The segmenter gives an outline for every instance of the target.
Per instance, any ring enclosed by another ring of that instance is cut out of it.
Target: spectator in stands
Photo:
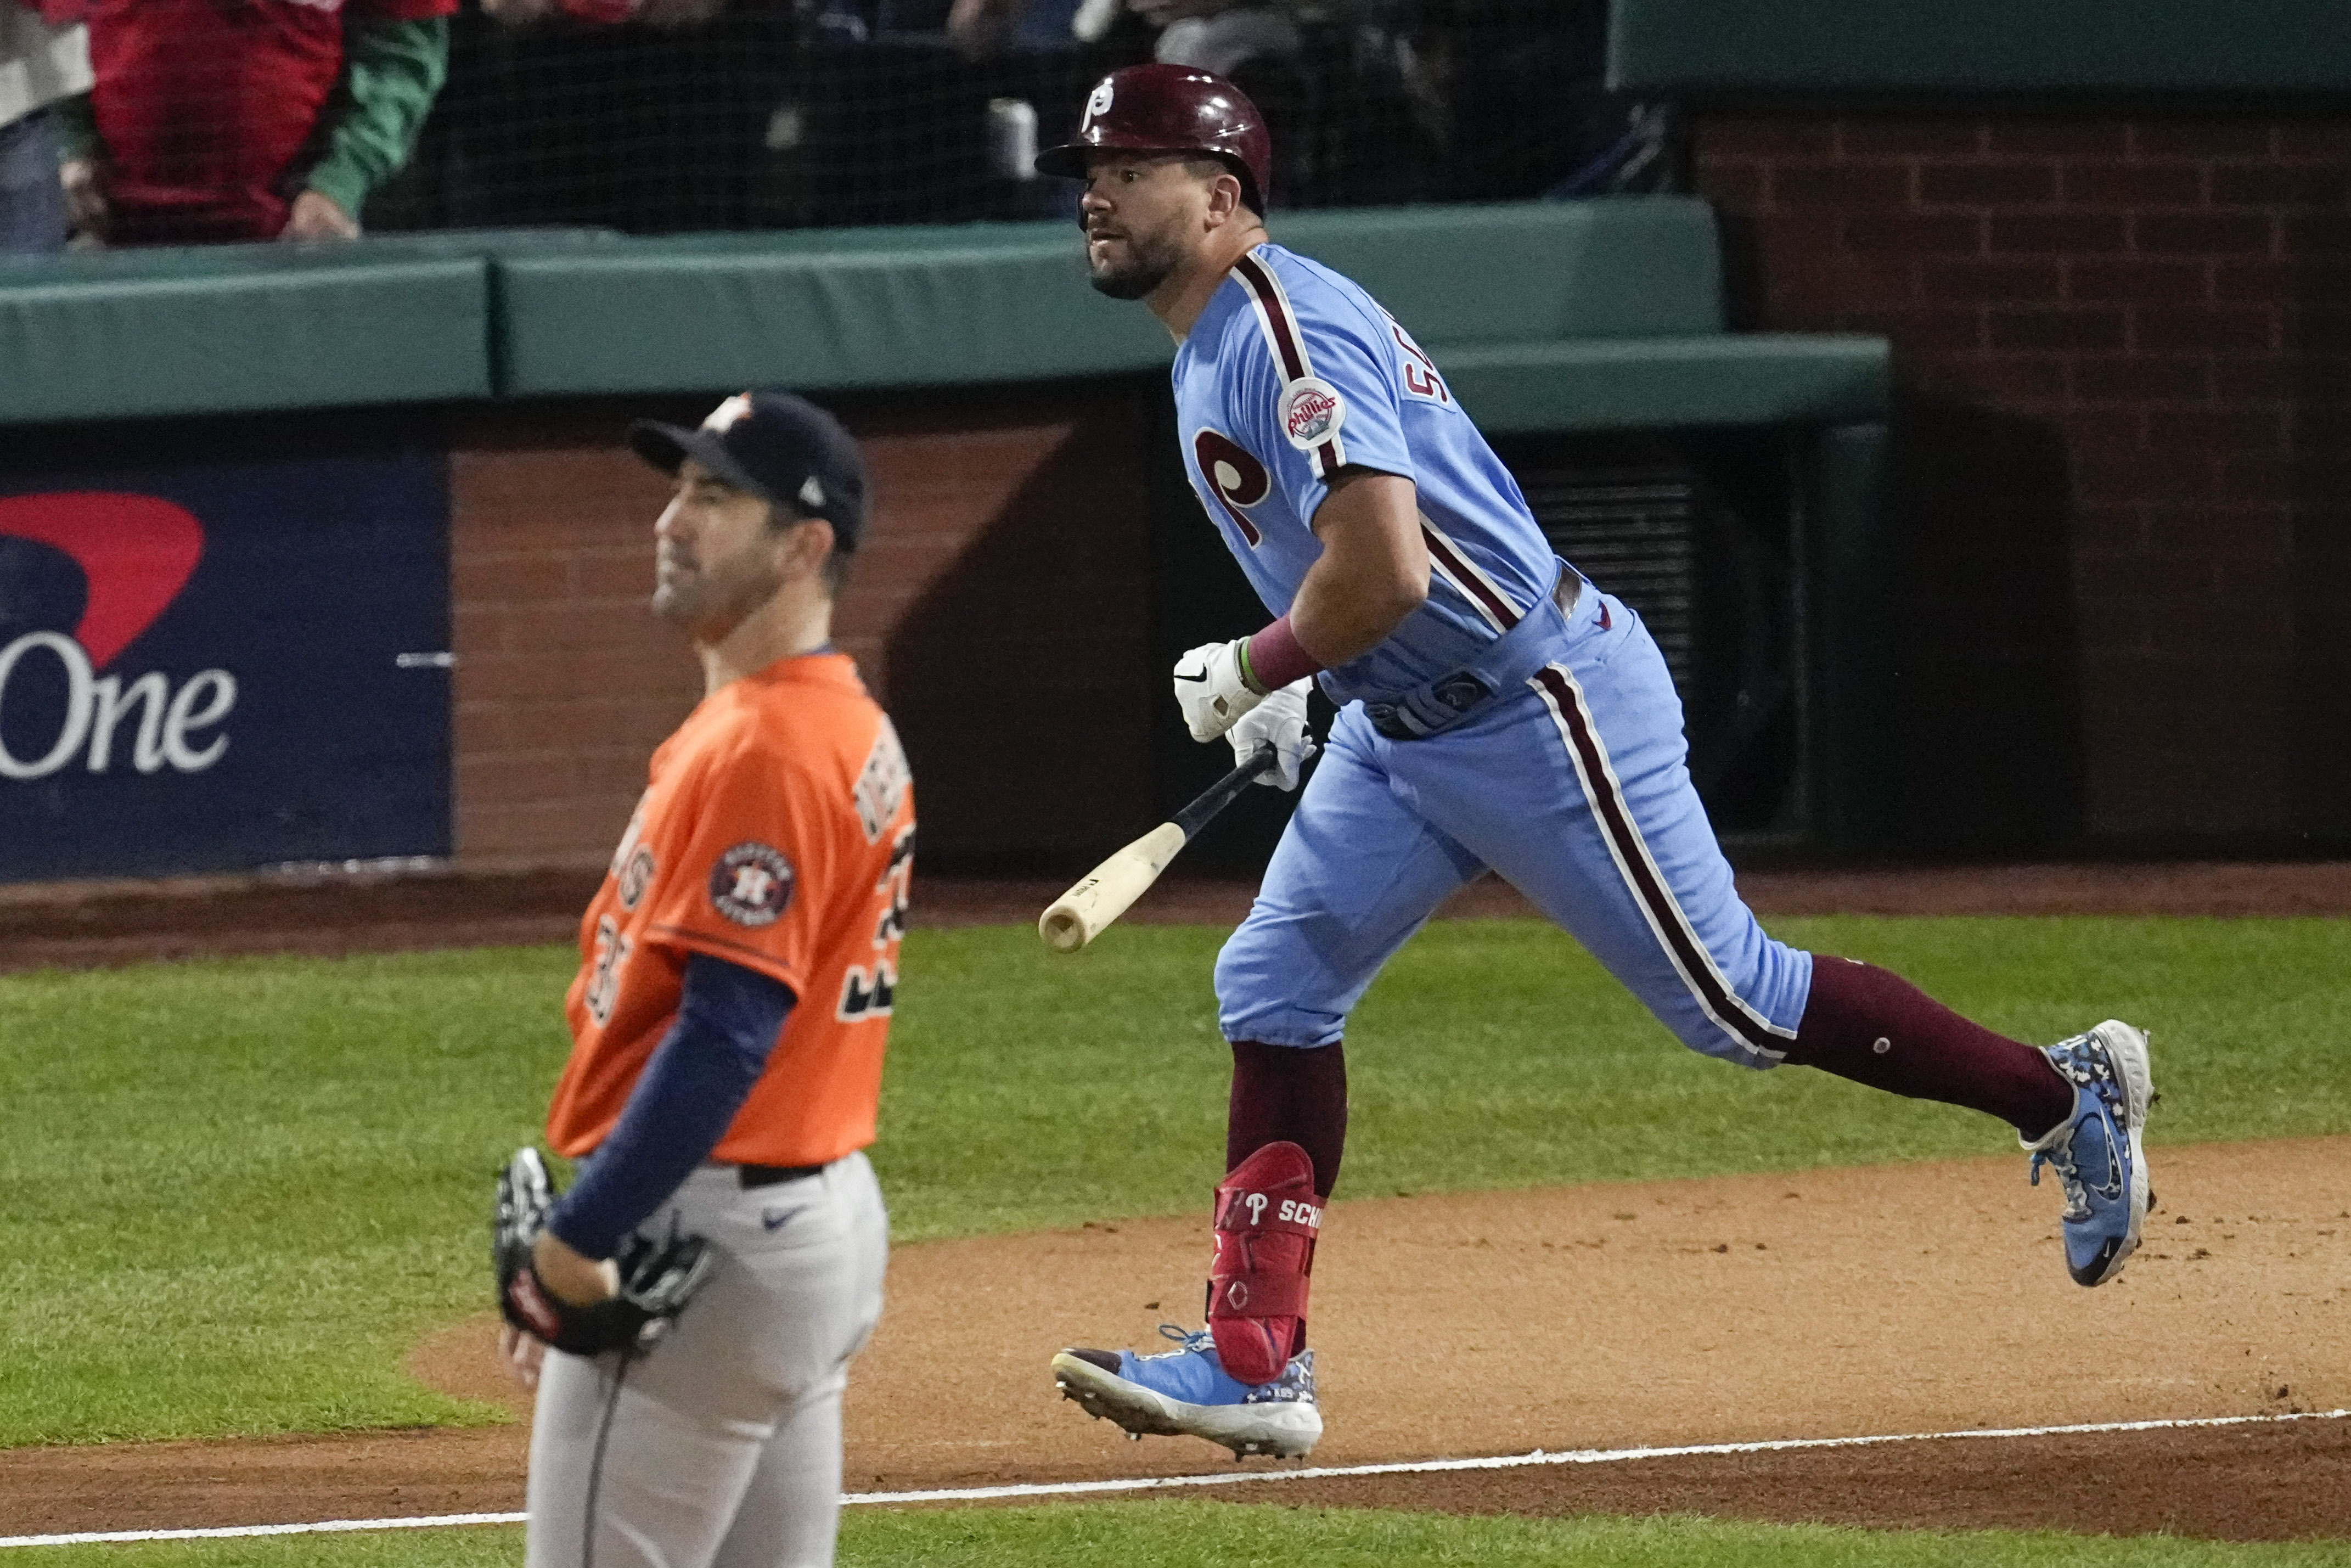
[[[41,253],[61,248],[67,241],[68,225],[59,172],[60,153],[53,122],[55,103],[87,91],[91,84],[87,33],[59,0],[42,5],[0,0],[0,253]]]
[[[1118,0],[954,0],[944,26],[950,45],[967,58],[981,59],[1005,53],[1061,53],[1098,42],[1115,17]]]
[[[367,193],[404,163],[447,70],[449,17],[458,0],[85,0],[96,85],[84,113],[64,119],[68,197],[78,229],[110,245],[356,238]]]
[[[1108,37],[1123,18],[1138,33],[1123,0],[952,0],[941,28],[945,46],[959,62],[980,103],[985,184],[975,185],[963,174],[965,193],[983,192],[983,205],[974,215],[1002,219],[1076,219],[1079,191],[1073,183],[1039,177],[1034,166],[1037,147],[1071,140],[1090,87],[1107,70],[1134,61],[1143,47],[1134,36],[1113,40]],[[942,141],[956,136],[953,122],[942,127]],[[935,173],[955,180],[955,172],[934,164]],[[974,130],[967,120],[961,130],[966,140]]]
[[[1343,91],[1340,59],[1309,56],[1307,36],[1300,25],[1306,0],[1124,0],[1129,13],[1157,32],[1149,47],[1155,61],[1206,70],[1232,81],[1259,107],[1273,137],[1275,161],[1270,200],[1281,206],[1322,204],[1329,197],[1314,153],[1322,140],[1310,112],[1310,78],[1322,78]],[[1313,14],[1326,21],[1352,14],[1353,5],[1334,4],[1318,7]]]
[[[1192,67],[1228,78],[1249,91],[1245,80],[1254,68],[1284,65],[1298,58],[1302,42],[1299,25],[1286,5],[1250,4],[1246,0],[1129,0],[1130,8],[1160,30],[1153,49],[1155,60]]]
[[[1503,200],[1598,194],[1657,187],[1674,176],[1670,117],[1607,92],[1604,81],[1607,16],[1605,0],[1401,0],[1396,15],[1406,47],[1412,98],[1435,124],[1445,153],[1437,185],[1457,200]]]

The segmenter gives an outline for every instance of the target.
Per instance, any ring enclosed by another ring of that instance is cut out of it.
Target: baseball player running
[[[2066,1260],[2082,1285],[2110,1280],[2137,1244],[2150,1198],[2140,1144],[2151,1088],[2146,1035],[2113,1019],[2045,1050],[2005,1039],[1961,1018],[1890,972],[1772,941],[1740,901],[1687,772],[1679,703],[1660,653],[1635,612],[1554,557],[1513,482],[1409,331],[1346,277],[1270,241],[1265,224],[1270,139],[1249,99],[1218,77],[1165,64],[1114,71],[1092,89],[1076,141],[1039,157],[1041,172],[1082,179],[1086,259],[1098,291],[1146,304],[1178,340],[1173,380],[1183,461],[1204,507],[1275,620],[1249,636],[1190,650],[1175,666],[1175,693],[1195,739],[1280,749],[1279,788],[1296,789],[1308,753],[1306,683],[1313,678],[1342,709],[1248,915],[1215,967],[1220,1021],[1234,1060],[1224,1181],[1216,1193],[1207,1328],[1158,1354],[1071,1349],[1052,1360],[1063,1393],[1133,1433],[1191,1433],[1245,1453],[1305,1454],[1322,1432],[1306,1331],[1310,1267],[1346,1133],[1344,1021],[1376,972],[1446,894],[1491,867],[1593,953],[1690,1049],[1753,1069],[1796,1062],[1893,1092],[1963,1105],[2004,1119],[2063,1186]]]
[[[535,1152],[525,1150],[502,1186],[498,1235],[505,1353],[538,1395],[527,1489],[530,1568],[807,1566],[832,1562],[841,1479],[840,1407],[847,1367],[879,1317],[888,1240],[883,1202],[862,1149],[872,1142],[915,836],[910,774],[893,726],[829,639],[833,594],[865,519],[866,476],[852,439],[827,414],[796,397],[752,392],[727,399],[697,430],[641,422],[629,434],[636,452],[677,480],[657,526],[656,613],[688,634],[705,669],[706,696],[652,758],[649,784],[581,925],[582,965],[565,1003],[576,1045],[552,1096],[549,1144],[580,1163],[575,1185],[550,1206]]]

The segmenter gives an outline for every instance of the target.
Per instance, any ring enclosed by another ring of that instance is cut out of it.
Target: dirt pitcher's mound
[[[1317,1263],[1315,1328],[1328,1431],[1312,1461],[1331,1465],[1465,1456],[2324,1410],[2351,1406],[2351,1138],[2154,1150],[2150,1161],[2163,1205],[2124,1277],[2091,1293],[2070,1283],[2055,1237],[2056,1191],[2027,1186],[2022,1159],[1337,1204]],[[2273,1427],[1963,1442],[1218,1490],[1214,1495],[1537,1511],[1673,1510],[1875,1523],[1998,1524],[2228,1536],[2351,1535],[2351,1422]],[[850,1389],[846,1482],[855,1491],[1232,1469],[1224,1451],[1187,1438],[1131,1442],[1057,1396],[1046,1361],[1065,1343],[1154,1345],[1160,1320],[1197,1321],[1207,1239],[1197,1216],[904,1248],[892,1261],[889,1311]],[[349,1439],[36,1451],[0,1457],[0,1519],[26,1531],[222,1523],[520,1507],[522,1442],[506,1432]],[[419,1375],[455,1394],[502,1397],[486,1319],[439,1334],[417,1354]],[[2121,1489],[2017,1485],[2019,1475],[2084,1468],[2152,1478]],[[2266,1509],[2251,1476],[2297,1506]]]

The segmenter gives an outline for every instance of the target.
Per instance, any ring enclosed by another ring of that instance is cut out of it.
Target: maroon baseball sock
[[[1807,1009],[1785,1059],[1895,1093],[1974,1108],[2011,1123],[2026,1139],[2037,1139],[2072,1112],[2074,1091],[2037,1049],[1994,1033],[1957,1014],[1895,974],[1855,960],[1816,954]]]
[[[1290,1141],[1304,1149],[1313,1165],[1315,1196],[1327,1200],[1335,1184],[1343,1153],[1347,1119],[1345,1061],[1341,1042],[1320,1048],[1296,1048],[1238,1040],[1232,1042],[1234,1071],[1229,1103],[1227,1165],[1228,1172],[1270,1142]]]

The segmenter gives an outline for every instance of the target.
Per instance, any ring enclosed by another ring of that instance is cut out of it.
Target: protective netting
[[[1067,139],[1092,81],[1113,68],[1157,57],[1221,70],[1256,98],[1275,132],[1275,206],[1301,207],[1584,193],[1653,184],[1666,163],[1663,118],[1601,90],[1601,0],[1320,0],[1237,5],[1222,0],[590,0],[522,6],[545,13],[520,22],[486,16],[471,1],[453,21],[449,74],[409,167],[371,197],[371,228],[595,224],[640,233],[1051,217],[1073,211],[1075,187],[1032,172],[1034,149]],[[630,20],[601,22],[578,13],[608,10]]]

